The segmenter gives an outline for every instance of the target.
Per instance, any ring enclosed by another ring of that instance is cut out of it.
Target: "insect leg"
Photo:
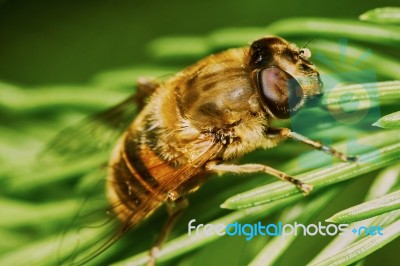
[[[165,242],[174,226],[179,219],[184,210],[188,205],[188,200],[185,198],[180,198],[175,201],[168,202],[166,206],[169,217],[164,225],[160,234],[150,250],[149,259],[147,266],[151,266],[155,265],[155,261],[158,253],[160,250],[163,243]]]
[[[297,186],[299,190],[301,190],[306,196],[310,193],[313,188],[313,185],[306,184],[295,178],[285,173],[268,166],[260,164],[244,164],[240,165],[220,164],[215,164],[213,161],[206,166],[208,170],[215,171],[218,173],[232,172],[233,173],[253,173],[262,172],[277,177],[282,180],[289,182]]]
[[[357,161],[357,156],[355,156],[347,155],[321,143],[317,141],[312,140],[287,128],[280,128],[278,129],[269,129],[267,133],[267,134],[271,134],[269,136],[276,134],[282,137],[290,138],[308,145],[314,148],[325,152],[343,161],[348,161],[353,162]]]

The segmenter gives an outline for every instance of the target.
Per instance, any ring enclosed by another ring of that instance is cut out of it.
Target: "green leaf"
[[[351,93],[357,96],[356,100],[361,101],[364,100],[368,101],[375,100],[380,100],[380,101],[393,99],[394,98],[400,98],[400,81],[385,81],[387,82],[369,83],[358,84],[344,85],[340,85],[331,90],[330,92],[323,96],[322,104],[331,106],[328,108],[333,108],[334,105],[338,105],[350,102],[355,100],[354,98],[345,98],[341,96]]]
[[[400,23],[400,8],[398,7],[385,7],[383,8],[378,8],[371,10],[368,11],[360,15],[359,19],[364,21],[368,21],[385,24],[388,23]]]
[[[312,266],[325,266],[344,265],[348,265],[359,260],[363,258],[387,244],[397,238],[400,234],[400,219],[387,227],[385,227],[382,236],[374,236],[370,235],[350,245],[344,249],[333,255],[327,258],[322,260],[308,265]]]
[[[371,43],[384,44],[396,47],[400,44],[400,31],[398,27],[386,25],[385,26],[379,25],[375,25],[363,22],[350,20],[344,20],[324,18],[311,18],[291,18],[279,21],[272,24],[266,28],[268,32],[278,35],[289,37],[296,36],[318,36],[318,38],[324,37],[333,38],[345,38],[364,41]]]
[[[215,241],[222,236],[215,234],[209,235],[202,233],[196,236],[194,235],[189,236],[187,232],[181,236],[174,239],[165,244],[156,257],[158,263],[160,263],[171,259],[177,257],[190,251]],[[299,194],[297,197],[290,198],[290,199],[265,205],[238,211],[231,213],[209,223],[214,225],[221,224],[225,224],[225,225],[236,222],[251,221],[257,220],[265,217],[266,213],[270,215],[274,213],[274,212],[287,206],[302,198]],[[147,251],[113,264],[111,265],[116,266],[129,265],[132,266],[145,264],[148,260],[148,253]]]
[[[400,29],[394,26],[384,25],[375,25],[354,20],[346,20],[323,18],[308,17],[306,18],[295,18],[283,19],[271,24],[264,28],[231,28],[219,30],[209,36],[208,41],[213,50],[219,50],[234,46],[242,46],[256,39],[266,35],[274,35],[286,37],[293,37],[314,36],[332,38],[344,38],[365,41],[371,43],[390,45],[396,47],[400,42]]]
[[[101,232],[101,228],[96,228],[96,230],[81,230],[78,237],[76,231],[63,235],[62,242],[60,236],[54,234],[49,237],[34,241],[30,241],[20,248],[15,249],[0,257],[0,265],[39,265],[44,266],[61,265],[60,263],[76,251],[76,246],[78,242],[81,249],[89,249],[94,242],[98,240],[98,236]],[[63,249],[61,249],[61,242]]]
[[[339,235],[334,238],[331,242],[327,244],[309,264],[313,264],[314,263],[325,259],[329,257],[333,254],[337,253],[344,249],[350,245],[358,239],[362,239],[358,235],[354,234],[347,234],[343,235]],[[363,226],[367,227],[375,225],[380,225],[384,227],[396,221],[400,218],[400,211],[395,211],[379,216],[375,218],[371,218],[360,222],[351,223],[348,228],[359,228]]]
[[[392,113],[381,118],[376,122],[373,124],[371,125],[383,128],[400,128],[400,111],[397,112],[393,113]]]
[[[338,194],[339,190],[336,188],[320,195],[316,198],[310,202],[305,205],[299,203],[284,212],[284,213],[278,220],[286,223],[290,223],[295,221],[298,223],[305,224],[311,220],[311,218],[324,209],[329,202]],[[259,266],[271,265],[280,258],[280,257],[290,246],[298,237],[300,235],[292,234],[283,238],[281,237],[276,237],[270,240],[265,246],[258,254],[248,265],[254,266],[261,265]],[[291,214],[285,216],[287,213]],[[294,211],[294,215],[290,215],[293,213]]]
[[[303,182],[314,186],[314,189],[316,189],[356,177],[368,172],[390,165],[399,161],[400,157],[400,143],[396,143],[394,144],[382,147],[374,151],[363,154],[359,156],[359,162],[357,163],[344,162],[336,164],[332,166],[319,169],[302,174],[295,177]],[[221,206],[222,208],[233,209],[239,209],[262,204],[289,197],[301,193],[295,186],[287,182],[280,181],[238,194],[227,199]]]
[[[342,223],[351,223],[357,221],[363,220],[369,218],[388,212],[395,210],[400,208],[400,190],[395,192],[394,192],[373,200],[365,202],[334,214],[334,215],[326,220],[327,222]]]
[[[77,209],[77,205],[74,200],[70,200],[62,202],[48,203],[39,205],[35,204],[29,204],[23,201],[17,201],[4,198],[0,198],[0,215],[2,218],[0,221],[0,226],[3,228],[14,228],[30,226],[34,226],[39,227],[43,225],[43,221],[50,222],[61,222],[71,217]]]
[[[152,42],[148,47],[149,52],[153,57],[157,58],[161,58],[167,61],[172,61],[185,59],[196,58],[207,55],[209,49],[208,45],[202,37],[194,37],[186,36],[184,37],[179,37],[169,38],[167,37],[163,38],[159,38]]]
[[[375,150],[377,147],[389,145],[400,142],[400,135],[396,129],[391,131],[383,131],[370,134],[359,139],[349,141],[347,140],[336,143],[331,146],[338,150],[353,154],[360,154],[369,152]],[[305,170],[310,170],[330,165],[333,163],[333,159],[330,155],[324,154],[317,150],[314,150],[297,156],[296,159],[290,161],[284,164],[281,169],[286,172],[293,174],[299,174],[305,172]],[[346,128],[339,128],[342,133],[347,130]],[[322,131],[320,136],[326,136],[326,132]],[[339,131],[334,133],[338,135]]]
[[[365,199],[368,200],[374,199],[382,196],[394,189],[398,183],[400,167],[397,165],[385,169],[377,176],[372,184],[369,189]],[[352,234],[346,234],[337,236],[321,250],[318,254],[310,263],[311,264],[329,257],[334,253],[336,253],[344,249],[359,238],[359,236]],[[368,227],[372,225],[380,225],[384,226],[393,222],[397,220],[400,216],[400,211],[395,211],[377,217],[368,219],[361,222],[356,222],[349,225],[353,228],[359,228],[360,226],[364,226]]]
[[[365,83],[376,80],[375,74],[381,75],[390,79],[400,79],[399,71],[396,70],[400,68],[399,61],[392,57],[384,55],[376,51],[372,51],[368,48],[356,45],[343,40],[336,41],[320,40],[316,40],[308,45],[314,55],[313,59],[320,65],[326,64],[326,63],[323,57],[328,57],[330,62],[331,66],[336,68],[332,75],[342,75],[347,80]],[[372,84],[372,89],[376,89],[378,84],[376,82]],[[361,87],[360,83],[358,86]]]
[[[63,107],[73,107],[92,110],[99,110],[116,104],[127,97],[126,93],[117,91],[105,90],[100,93],[97,92],[95,87],[83,86],[73,86],[61,85],[35,88],[31,90],[26,90],[3,83],[0,83],[0,109],[4,109],[15,115],[30,115],[40,112],[63,110]]]
[[[365,200],[370,200],[383,196],[393,190],[393,187],[395,190],[399,184],[400,186],[400,165],[398,164],[387,168],[380,172],[371,185],[365,197]]]
[[[99,168],[101,164],[105,162],[108,155],[100,152],[99,154],[93,155],[83,161],[81,157],[77,160],[66,161],[61,164],[55,164],[52,166],[41,165],[42,171],[36,171],[40,167],[36,165],[29,169],[18,169],[13,172],[14,178],[5,178],[4,183],[4,187],[10,192],[17,193],[21,193],[36,189],[43,186],[70,179],[88,172],[91,170]]]

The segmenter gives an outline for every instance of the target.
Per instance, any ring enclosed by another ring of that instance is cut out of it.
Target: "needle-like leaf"
[[[312,184],[316,189],[362,175],[363,174],[398,162],[400,158],[400,144],[397,143],[389,146],[382,147],[376,150],[359,156],[359,162],[357,163],[342,162],[329,167],[322,168],[299,175],[297,178],[308,184]],[[231,197],[224,202],[221,207],[229,209],[236,209],[259,205],[301,193],[296,187],[291,184],[284,182],[277,182],[254,189]]]
[[[369,21],[373,22],[386,24],[387,23],[400,23],[400,8],[398,7],[387,7],[383,8],[378,8],[371,10],[368,11],[359,16],[359,19],[365,21]]]
[[[387,244],[395,239],[400,236],[400,220],[399,220],[386,227],[382,236],[376,236],[370,235],[350,245],[343,250],[333,255],[328,258],[318,262],[310,264],[309,266],[323,266],[348,265],[361,259]]]
[[[375,126],[383,128],[400,128],[400,111],[394,113],[392,113],[381,118],[376,122],[372,125]]]
[[[379,198],[369,201],[360,204],[339,212],[335,214],[331,217],[326,220],[327,222],[342,223],[350,223],[366,219],[388,212],[395,210],[400,208],[400,189],[399,191],[393,192]]]

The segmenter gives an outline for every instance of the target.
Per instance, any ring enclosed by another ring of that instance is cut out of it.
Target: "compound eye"
[[[298,83],[296,79],[286,72],[276,67],[269,67],[258,72],[258,86],[262,101],[266,108],[278,119],[287,119],[298,110],[303,98],[303,91],[300,84]]]

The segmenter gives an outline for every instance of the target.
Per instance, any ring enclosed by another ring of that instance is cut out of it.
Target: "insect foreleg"
[[[341,152],[340,152],[333,148],[325,145],[317,141],[312,140],[287,128],[280,128],[278,129],[268,129],[267,134],[268,137],[272,137],[277,136],[281,137],[290,138],[308,145],[314,148],[325,152],[336,158],[337,158],[343,161],[348,161],[353,162],[357,161],[357,157],[355,156],[347,155]]]

